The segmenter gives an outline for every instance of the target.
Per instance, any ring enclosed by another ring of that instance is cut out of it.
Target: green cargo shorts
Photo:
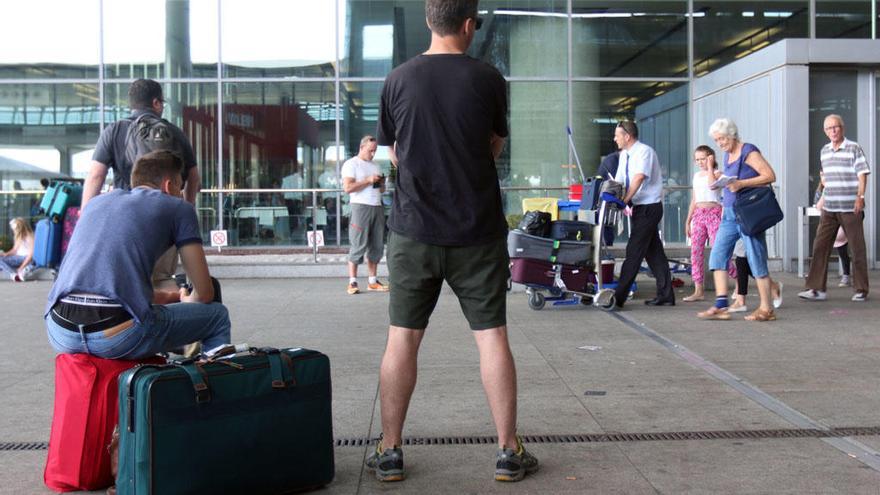
[[[438,300],[444,279],[448,283],[458,298],[460,306],[472,330],[482,330],[506,325],[506,311],[507,285],[510,274],[506,239],[502,238],[484,244],[471,246],[438,246],[420,242],[391,231],[387,248],[387,263],[391,288],[389,308],[390,322],[392,326],[414,329],[425,329]]]

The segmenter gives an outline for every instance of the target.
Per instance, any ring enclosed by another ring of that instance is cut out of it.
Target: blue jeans
[[[709,270],[727,270],[736,241],[741,238],[744,244],[750,269],[754,278],[763,278],[769,275],[767,263],[768,256],[765,233],[754,236],[750,236],[743,233],[736,221],[734,212],[732,207],[724,207],[722,213],[722,219],[711,250],[709,265]]]
[[[7,256],[0,256],[0,271],[7,273],[8,275],[12,275],[16,274],[18,269],[21,265],[21,263],[25,260],[25,256],[13,255]]]
[[[153,305],[152,310],[152,320],[148,323],[134,324],[128,329],[110,337],[104,337],[103,332],[82,333],[62,327],[53,321],[49,314],[45,318],[49,343],[58,353],[84,353],[107,359],[137,359],[176,349],[193,342],[201,341],[205,350],[230,343],[231,335],[231,325],[226,307],[219,303],[202,304],[198,303],[177,303],[168,305]]]

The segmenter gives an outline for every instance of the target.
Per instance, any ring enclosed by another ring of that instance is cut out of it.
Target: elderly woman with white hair
[[[741,141],[736,124],[728,118],[716,119],[709,129],[709,134],[723,153],[723,175],[736,178],[728,183],[723,193],[722,205],[723,205],[722,217],[710,255],[709,268],[713,273],[716,293],[715,305],[705,311],[698,313],[699,317],[705,319],[726,320],[730,319],[727,297],[727,268],[737,240],[742,238],[751,272],[756,280],[760,299],[759,308],[744,318],[751,321],[771,321],[776,319],[773,306],[771,292],[780,290],[779,284],[773,284],[769,276],[767,261],[768,253],[764,232],[753,236],[745,234],[737,223],[734,208],[737,192],[744,189],[770,185],[775,181],[776,177],[772,168],[755,145]]]

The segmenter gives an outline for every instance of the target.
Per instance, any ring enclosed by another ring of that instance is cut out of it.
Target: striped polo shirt
[[[858,175],[863,174],[869,174],[870,170],[862,148],[856,143],[845,138],[839,148],[835,151],[831,143],[826,144],[821,151],[821,163],[825,181],[824,195],[825,199],[824,210],[830,212],[853,212],[858,193]]]

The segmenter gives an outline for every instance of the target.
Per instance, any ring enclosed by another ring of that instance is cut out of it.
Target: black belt
[[[132,316],[126,310],[120,310],[119,313],[102,320],[83,325],[82,330],[83,333],[92,333],[102,331],[113,327],[132,319]],[[80,332],[80,326],[76,322],[70,321],[61,316],[56,310],[58,306],[66,303],[58,303],[50,312],[50,316],[55,323],[64,328],[71,331]]]

